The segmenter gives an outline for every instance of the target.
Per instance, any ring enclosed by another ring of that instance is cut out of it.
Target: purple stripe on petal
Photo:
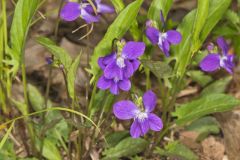
[[[145,49],[145,43],[141,42],[137,42],[129,41],[131,42],[127,42],[123,48],[122,52],[122,56],[123,56],[129,59],[135,59],[139,57],[144,53]]]
[[[157,98],[155,94],[155,93],[150,90],[146,92],[145,92],[143,96],[143,102],[146,112],[151,112],[153,111],[155,107],[157,102]]]
[[[150,129],[154,131],[159,131],[163,128],[163,124],[161,119],[159,117],[152,113],[150,113],[148,118]]]
[[[216,54],[210,54],[206,56],[200,63],[200,67],[203,71],[210,72],[217,70],[220,66],[220,55]]]
[[[80,8],[80,4],[76,2],[67,2],[63,7],[61,10],[60,15],[61,18],[66,21],[73,21],[75,20],[80,16],[81,12]]]
[[[127,100],[122,100],[124,101],[120,101],[114,104],[113,108],[113,112],[114,114],[118,119],[125,120],[131,119],[135,117],[135,114],[138,109],[135,104],[131,101]]]
[[[141,128],[139,123],[136,119],[132,124],[130,130],[130,134],[132,138],[139,138],[141,135],[141,131],[142,133]]]
[[[217,39],[217,43],[218,45],[221,49],[224,55],[227,55],[228,53],[228,46],[226,42],[223,37],[220,37]]]
[[[111,80],[107,79],[103,76],[101,76],[98,81],[97,83],[97,87],[103,90],[105,90],[109,88],[110,88],[111,84],[112,84]]]
[[[157,44],[159,40],[159,32],[156,28],[152,27],[148,27],[146,30],[146,34],[147,38],[151,41],[152,44]]]
[[[86,22],[87,23],[89,24],[94,22],[98,22],[99,21],[99,17],[98,16],[94,16],[89,13],[84,9],[82,9],[81,12],[81,16]]]
[[[133,65],[128,61],[130,60],[125,60],[126,67],[125,65],[124,70],[124,72],[123,73],[125,78],[128,78],[132,76],[134,72]]]
[[[177,31],[173,30],[170,30],[166,32],[167,38],[168,41],[173,44],[177,44],[181,42],[182,38],[181,34]]]
[[[131,83],[129,79],[124,79],[118,82],[118,84],[119,88],[124,91],[129,91],[131,88]]]
[[[110,92],[115,95],[118,95],[119,93],[118,83],[115,83],[113,80],[110,88]]]

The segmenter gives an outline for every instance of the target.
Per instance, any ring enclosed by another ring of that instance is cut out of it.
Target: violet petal
[[[110,89],[110,92],[115,95],[119,94],[119,90],[118,83],[117,83],[113,81],[112,82]]]
[[[157,102],[157,98],[155,94],[155,93],[150,90],[146,92],[145,92],[143,96],[143,102],[146,112],[151,112],[153,111],[155,107]]]
[[[206,56],[200,63],[200,68],[204,71],[208,72],[212,72],[216,70],[220,67],[220,55],[216,54],[210,54]]]
[[[159,32],[156,28],[152,27],[148,27],[146,30],[146,35],[148,39],[149,39],[152,44],[157,44],[159,40]]]
[[[101,76],[98,81],[97,83],[97,87],[103,90],[105,90],[109,88],[110,88],[111,84],[112,84],[111,80],[107,79],[103,76]]]
[[[124,72],[123,73],[125,78],[129,78],[133,75],[134,71],[133,66],[128,60],[125,60],[126,67],[125,65],[124,69]]]
[[[177,31],[173,30],[170,30],[166,32],[167,36],[167,40],[171,43],[173,44],[177,44],[181,42],[182,38],[181,34]]]
[[[224,55],[227,55],[229,48],[228,50],[228,46],[226,42],[223,37],[219,37],[217,40],[217,43],[218,45],[221,49]]]
[[[139,68],[140,62],[140,61],[136,59],[134,60],[129,61],[132,65],[133,66],[133,70],[134,72]]]
[[[114,8],[108,5],[98,3],[97,5],[97,9],[98,13],[114,13],[115,9],[114,11]]]
[[[124,101],[120,101],[114,104],[113,108],[113,112],[114,114],[118,119],[125,120],[131,119],[135,117],[135,114],[138,109],[135,104],[131,101],[127,100],[122,100]]]
[[[131,83],[129,79],[122,79],[124,80],[120,80],[118,83],[119,88],[124,91],[129,91],[131,88]]]
[[[123,79],[123,72],[121,68],[117,66],[116,62],[114,61],[112,62],[106,66],[106,68],[104,70],[104,76],[109,79],[114,79],[112,78],[118,77],[118,79]]]
[[[131,126],[130,130],[130,134],[132,138],[139,138],[141,135],[141,131],[142,133],[141,128],[139,122],[136,120],[135,119]]]
[[[163,124],[161,119],[156,115],[152,113],[150,113],[148,118],[150,129],[154,131],[159,131],[163,128]]]
[[[222,67],[231,74],[233,74],[234,62],[233,64],[234,55],[227,55],[227,59],[225,60],[223,60],[222,64],[223,62],[222,66],[220,62],[221,67]]]
[[[150,128],[148,119],[146,119],[142,121],[138,121],[140,125],[141,129],[141,136],[143,136],[148,132]]]
[[[112,53],[104,57],[100,57],[98,60],[98,65],[99,65],[101,69],[105,69],[106,66],[115,60],[116,56],[116,54],[114,53]]]
[[[86,22],[87,23],[89,24],[94,22],[98,22],[99,21],[99,17],[98,16],[94,16],[89,13],[84,9],[82,9],[81,12],[81,16]]]
[[[170,56],[169,52],[170,48],[170,45],[168,41],[166,40],[164,40],[162,46],[158,46],[160,47],[160,50],[161,48],[163,52],[168,58]]]
[[[129,41],[131,42],[127,42],[123,48],[122,52],[122,56],[123,56],[129,59],[135,59],[139,57],[144,53],[145,49],[145,43],[141,42],[137,42]]]
[[[80,16],[81,12],[80,8],[80,4],[76,2],[67,2],[63,7],[61,10],[60,15],[61,18],[66,21],[73,21],[75,20]]]

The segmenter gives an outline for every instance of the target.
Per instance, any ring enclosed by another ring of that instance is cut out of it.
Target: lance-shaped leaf
[[[186,160],[197,160],[199,159],[197,155],[184,145],[177,141],[174,141],[169,143],[164,147],[166,148],[162,149],[158,147],[157,146],[154,152],[161,155],[161,156],[165,156],[174,158],[178,159],[178,158]]]
[[[207,96],[206,96],[188,103],[181,105],[175,109],[177,110],[171,114],[175,117],[177,117],[176,122],[177,125],[183,125],[189,122],[197,119],[203,116],[214,113],[219,112],[223,112],[231,110],[238,105],[240,105],[240,100],[237,99],[232,96],[224,94],[211,94]]]
[[[107,157],[102,158],[104,159],[102,160],[107,160],[118,159],[122,157],[132,156],[145,150],[149,143],[145,140],[140,138],[136,139],[134,139],[130,137],[127,138],[123,139],[122,141],[118,143],[115,147],[107,149],[107,150],[102,153]]]
[[[14,13],[13,19],[10,32],[10,36],[11,56],[15,59],[18,66],[21,62],[21,58],[25,55],[23,55],[24,51],[25,43],[29,28],[30,28],[32,19],[37,9],[40,2],[40,0],[19,0],[16,5],[16,7]]]
[[[45,37],[39,37],[36,39],[38,43],[42,45],[53,55],[54,55],[54,59],[55,58],[61,62],[64,66],[65,69],[69,69],[72,63],[72,59],[68,53],[62,48],[58,46],[51,40]]]
[[[100,70],[100,69],[97,62],[99,57],[105,56],[105,55],[110,53],[111,52],[113,40],[117,38],[117,39],[121,39],[123,36],[128,30],[132,25],[134,21],[135,20],[143,0],[136,0],[130,4],[123,10],[122,10],[118,16],[110,26],[107,31],[103,38],[98,44],[95,48],[94,51],[93,55],[91,57],[90,63],[91,67],[91,71],[90,72],[94,75],[92,76],[96,76]]]
[[[75,96],[75,82],[77,71],[80,61],[80,56],[82,55],[78,55],[76,59],[73,62],[71,66],[67,72],[67,86],[69,95],[73,100]]]
[[[174,0],[153,0],[148,11],[148,18],[157,22],[160,20],[160,11],[164,12],[163,13],[164,18],[166,19],[168,13],[172,5],[173,1]]]
[[[172,72],[172,68],[166,63],[160,61],[144,60],[146,59],[142,60],[141,61],[144,67],[148,68],[158,79],[167,78],[171,77],[172,75],[173,77]]]
[[[212,30],[222,17],[223,15],[226,11],[231,1],[232,0],[213,0],[209,1],[209,7],[204,4],[208,2],[199,0],[197,10],[194,10],[189,13],[183,20],[183,22],[179,25],[178,29],[182,34],[182,42],[173,49],[176,54],[177,63],[175,69],[176,71],[178,76],[182,76],[185,72],[186,68],[190,62],[193,55],[201,46],[209,34],[211,30]],[[208,14],[205,13],[207,12]]]

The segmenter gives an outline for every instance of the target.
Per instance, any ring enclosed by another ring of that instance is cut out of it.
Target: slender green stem
[[[2,10],[1,16],[3,21],[3,22],[1,26],[0,27],[1,28],[0,33],[0,79],[2,82],[4,78],[3,67],[3,63],[4,55],[7,45],[7,22],[6,5],[6,1],[4,0],[2,0],[2,6],[1,4]],[[1,99],[0,103],[2,107],[3,112],[6,114],[8,111],[7,112],[6,101],[6,97],[4,93],[4,89],[1,82],[0,89],[0,95]]]
[[[22,75],[23,87],[24,95],[24,99],[26,106],[24,113],[25,112],[24,114],[23,112],[24,115],[29,113],[29,109],[28,96],[27,85],[26,72],[24,58],[23,59],[21,67],[22,65]],[[27,126],[28,132],[31,140],[32,150],[33,148],[33,152],[35,155],[37,151],[36,149],[35,142],[34,129],[32,123],[32,121],[31,123],[27,117],[25,120],[25,122]]]
[[[95,96],[97,90],[97,86],[96,83],[94,83],[94,87],[92,92],[90,102],[87,109],[88,111],[88,116],[90,116],[92,107],[93,107],[93,104]]]

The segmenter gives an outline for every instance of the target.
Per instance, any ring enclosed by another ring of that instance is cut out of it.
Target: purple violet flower
[[[68,21],[73,21],[80,17],[86,21],[86,23],[91,23],[100,21],[98,16],[95,16],[88,12],[92,7],[89,3],[83,3],[71,2],[67,2],[63,7],[60,13],[60,16],[63,20]]]
[[[138,103],[138,108],[132,101],[126,100],[125,100],[115,103],[113,107],[113,112],[115,116],[119,119],[124,120],[134,119],[130,129],[130,133],[133,138],[137,138],[141,136],[144,136],[149,130],[150,129],[154,131],[159,131],[163,128],[163,124],[161,119],[155,114],[151,113],[154,109],[156,105],[157,98],[155,94],[151,91],[147,91],[143,96],[143,98],[139,98]],[[142,103],[143,100],[143,105]]]
[[[99,58],[98,63],[100,67],[100,68],[104,70],[104,74],[105,78],[109,79],[113,79],[116,78],[122,80],[122,79],[131,77],[135,71],[136,71],[140,64],[138,57],[139,57],[144,53],[145,49],[145,44],[142,42],[135,42],[131,41],[121,45],[124,45],[118,48],[118,52],[115,52],[111,54],[104,57]]]
[[[101,76],[98,81],[97,83],[97,87],[103,90],[111,89],[110,90],[110,92],[115,95],[119,94],[119,91],[120,89],[124,91],[129,91],[131,87],[131,83],[130,80],[125,78],[121,80],[117,78],[118,77],[112,79],[108,79],[103,76]]]
[[[214,54],[216,53],[211,53],[204,58],[200,63],[200,68],[204,71],[208,72],[212,72],[220,68],[224,68],[228,72],[231,74],[233,73],[234,64],[233,59],[234,61],[234,55],[230,54],[228,54],[228,50],[229,50],[228,46],[223,37],[219,37],[217,40],[218,47],[220,48],[222,52],[220,53]]]
[[[114,8],[108,5],[101,3],[101,0],[97,0],[93,1],[93,2],[96,7],[97,11],[97,13],[101,14],[104,13],[114,13],[115,9],[114,11]],[[88,3],[88,0],[84,0],[81,2],[85,2]],[[90,12],[90,13],[94,13],[94,12],[93,8]]]
[[[173,30],[170,30],[164,33],[165,32],[161,32],[157,29],[156,28],[147,26],[146,34],[148,38],[151,42],[151,43],[155,45],[157,44],[159,47],[167,57],[169,56],[170,46],[172,44],[179,44],[181,42],[182,38],[181,34],[177,31]]]

